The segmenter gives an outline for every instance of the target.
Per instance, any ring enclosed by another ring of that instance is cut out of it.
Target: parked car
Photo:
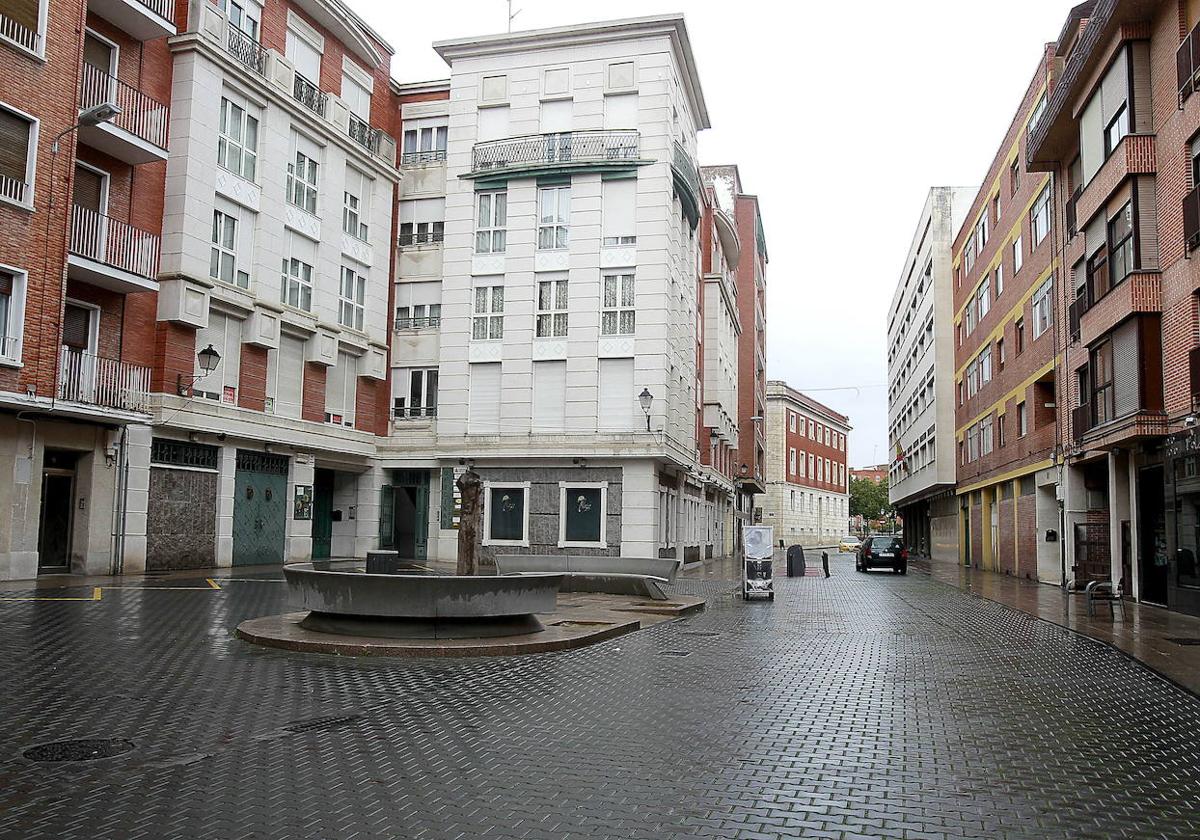
[[[837,550],[842,553],[857,553],[861,544],[859,538],[853,535],[849,535],[841,539]]]
[[[907,570],[908,552],[901,538],[891,535],[876,535],[865,538],[860,547],[856,559],[856,571],[865,572],[872,568],[887,567],[900,574],[906,574]]]

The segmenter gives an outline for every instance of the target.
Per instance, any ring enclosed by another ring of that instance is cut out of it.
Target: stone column
[[[130,425],[127,430],[125,446],[128,475],[125,496],[125,525],[122,567],[125,574],[143,574],[146,567],[148,523],[148,509],[151,445],[152,436],[150,427],[146,425]]]
[[[1130,510],[1129,454],[1122,450],[1111,450],[1108,455],[1108,466],[1110,549],[1110,577],[1115,586],[1123,576],[1122,563],[1122,521],[1130,521],[1132,539],[1132,526]],[[1130,585],[1131,581],[1126,581],[1126,586]]]
[[[233,551],[233,519],[236,464],[236,446],[222,445],[218,454],[218,469],[216,503],[217,516],[216,529],[216,566],[221,567],[232,567]]]
[[[373,466],[358,476],[357,483],[356,522],[354,548],[354,558],[365,557],[367,552],[379,548],[380,506],[381,488],[385,481],[386,471],[378,466]]]
[[[298,453],[290,462],[290,472],[286,502],[287,512],[285,548],[285,562],[293,563],[302,562],[310,562],[312,558],[312,520],[296,520],[294,516],[293,503],[296,487],[301,485],[310,487],[314,484],[315,462],[312,453]]]

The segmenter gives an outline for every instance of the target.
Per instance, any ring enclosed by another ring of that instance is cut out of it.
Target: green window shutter
[[[381,489],[379,526],[380,530],[379,543],[381,549],[389,549],[394,548],[394,500],[393,496],[394,488],[390,485],[384,485]]]

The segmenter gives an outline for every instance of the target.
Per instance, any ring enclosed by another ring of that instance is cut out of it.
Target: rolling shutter
[[[572,129],[573,107],[573,100],[569,99],[542,101],[540,108],[540,133],[549,133],[568,132]]]
[[[102,200],[103,194],[103,177],[94,171],[76,164],[73,194],[74,205],[103,214]]]
[[[634,388],[634,360],[631,358],[599,359],[599,404],[598,428],[607,431],[630,431],[636,429],[634,410],[637,403],[637,394]]]
[[[604,128],[609,129],[634,129],[638,127],[637,114],[638,99],[636,94],[622,94],[604,96]]]
[[[1114,331],[1112,341],[1112,355],[1115,417],[1121,417],[1137,411],[1141,406],[1139,374],[1138,322],[1136,318],[1128,321],[1120,326]]]
[[[632,236],[636,234],[635,213],[637,180],[632,178],[606,180],[602,181],[602,237]]]
[[[31,124],[22,117],[0,108],[0,176],[24,183],[27,176],[27,157]]]
[[[500,430],[501,363],[475,363],[470,365],[468,431],[472,434],[498,434]]]
[[[1101,128],[1106,127],[1122,106],[1126,103],[1128,96],[1128,53],[1127,49],[1121,49],[1108,70],[1102,82],[1100,95],[1102,103]]]
[[[478,141],[482,142],[504,138],[509,135],[509,107],[504,107],[478,108]]]
[[[89,350],[90,338],[91,310],[66,303],[62,331],[62,345],[78,350],[85,351]]]
[[[274,375],[276,393],[275,398],[275,413],[284,417],[300,418],[302,403],[305,340],[281,332],[279,350],[274,353],[276,364]]]
[[[565,426],[565,403],[566,361],[545,361],[533,363],[533,395],[534,399],[532,423],[533,432],[562,432]]]

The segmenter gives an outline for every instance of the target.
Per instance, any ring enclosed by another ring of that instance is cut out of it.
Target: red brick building
[[[886,481],[889,474],[889,465],[885,464],[871,467],[850,470],[850,475],[851,479],[864,479],[873,481],[879,483]]]
[[[1200,571],[1197,567],[1200,488],[1196,477],[1200,447],[1194,431],[1198,375],[1198,298],[1200,278],[1193,251],[1200,243],[1200,95],[1200,4],[1178,0],[1145,3],[1104,0],[1075,8],[1054,56],[1062,71],[1044,120],[1031,137],[1029,167],[1053,173],[1062,231],[1056,245],[1064,279],[1056,296],[1062,393],[1057,409],[1065,461],[1065,548],[1076,578],[1123,580],[1128,597],[1200,614]]]

